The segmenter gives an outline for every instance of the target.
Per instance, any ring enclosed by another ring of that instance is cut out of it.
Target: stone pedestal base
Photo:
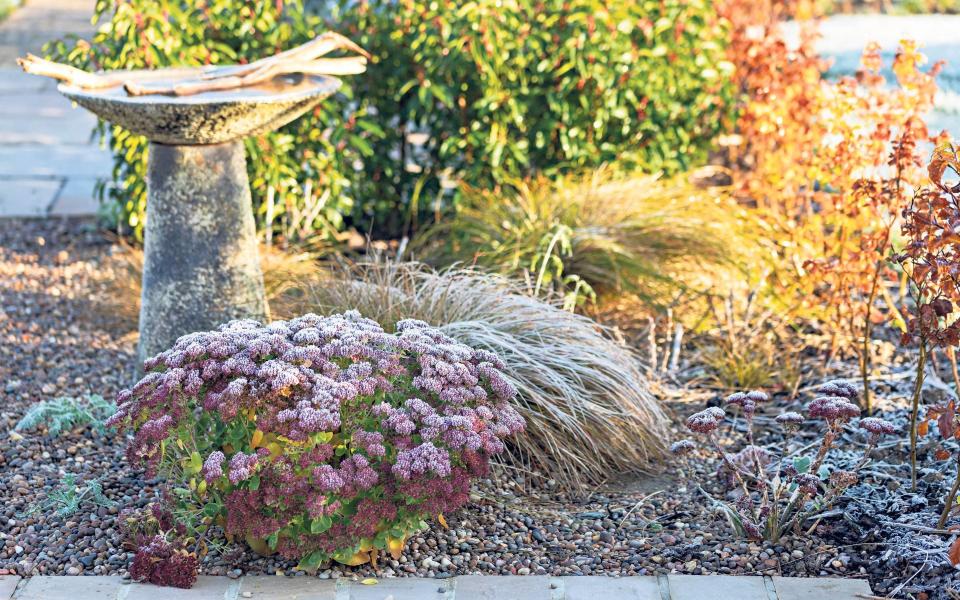
[[[231,319],[246,318],[264,320],[267,314],[262,274],[260,269],[243,142],[239,141],[209,146],[174,146],[150,143],[147,179],[148,191],[138,357],[141,361],[171,347],[178,337],[195,331],[210,330]]]

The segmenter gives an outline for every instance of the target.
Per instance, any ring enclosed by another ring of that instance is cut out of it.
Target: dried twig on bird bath
[[[296,74],[315,75],[341,75],[358,74],[365,71],[368,53],[346,37],[333,32],[327,32],[300,46],[244,65],[235,65],[179,70],[176,78],[171,77],[169,71],[159,70],[153,71],[90,73],[71,66],[46,60],[32,55],[18,59],[18,64],[28,73],[56,78],[70,85],[86,89],[104,89],[122,85],[127,93],[132,96],[153,95],[187,96],[204,92],[228,90],[253,86],[265,83],[280,75]],[[341,58],[321,58],[336,50],[347,50],[360,55]]]

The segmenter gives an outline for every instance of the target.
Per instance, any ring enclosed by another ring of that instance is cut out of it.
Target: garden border
[[[669,575],[628,577],[582,576],[553,577],[549,576],[491,576],[471,575],[438,579],[404,577],[382,579],[372,585],[344,578],[334,580],[305,577],[246,576],[236,579],[203,575],[190,590],[132,583],[118,576],[73,577],[67,576],[40,576],[24,578],[9,575],[0,578],[0,600],[237,600],[249,598],[256,600],[385,600],[528,600],[645,600],[817,600],[873,599],[869,584],[862,579],[697,575]]]

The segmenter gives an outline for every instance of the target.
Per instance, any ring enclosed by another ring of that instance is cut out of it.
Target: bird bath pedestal
[[[278,76],[267,84],[227,91],[208,92],[187,96],[128,96],[122,87],[86,89],[61,84],[58,91],[104,120],[150,139],[147,178],[147,204],[138,357],[141,361],[171,347],[178,337],[188,333],[213,329],[228,320],[242,318],[265,320],[267,313],[243,143],[246,136],[272,131],[299,117],[337,90],[341,81],[330,76]],[[176,70],[157,71],[155,81],[184,75]]]

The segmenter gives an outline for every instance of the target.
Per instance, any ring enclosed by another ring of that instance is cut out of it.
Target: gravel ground
[[[35,432],[16,434],[12,428],[33,402],[65,394],[99,393],[108,398],[132,379],[135,339],[95,318],[95,278],[112,246],[86,223],[75,221],[0,221],[0,452],[0,573],[94,575],[125,574],[130,556],[121,546],[116,523],[119,508],[145,505],[156,498],[158,481],[145,480],[142,472],[125,465],[122,438],[101,436],[87,427],[54,438]],[[703,455],[654,477],[622,480],[575,495],[525,489],[521,480],[498,486],[488,482],[478,485],[474,504],[448,517],[449,529],[432,522],[430,530],[410,539],[401,560],[382,562],[375,574],[445,577],[461,574],[608,574],[705,573],[869,577],[877,593],[889,592],[918,569],[910,556],[882,557],[889,546],[878,520],[898,518],[896,503],[890,503],[859,531],[839,516],[824,520],[813,536],[785,539],[779,544],[738,541],[697,484],[716,498],[723,495],[712,475],[717,463]],[[62,518],[49,511],[30,512],[60,485],[64,474],[75,474],[81,484],[98,478],[117,508],[83,506],[74,516]],[[203,568],[205,574],[294,573],[291,563],[229,546],[208,556]],[[948,566],[912,579],[908,592],[935,590],[924,582],[932,576],[940,587],[958,577]],[[372,567],[336,567],[318,572],[320,577],[362,577],[375,572]],[[676,407],[680,415],[698,410],[713,396],[705,393]],[[932,516],[939,487],[930,486],[926,500]],[[872,502],[877,499],[862,491],[856,502]],[[929,552],[928,562],[940,559],[936,552]]]

